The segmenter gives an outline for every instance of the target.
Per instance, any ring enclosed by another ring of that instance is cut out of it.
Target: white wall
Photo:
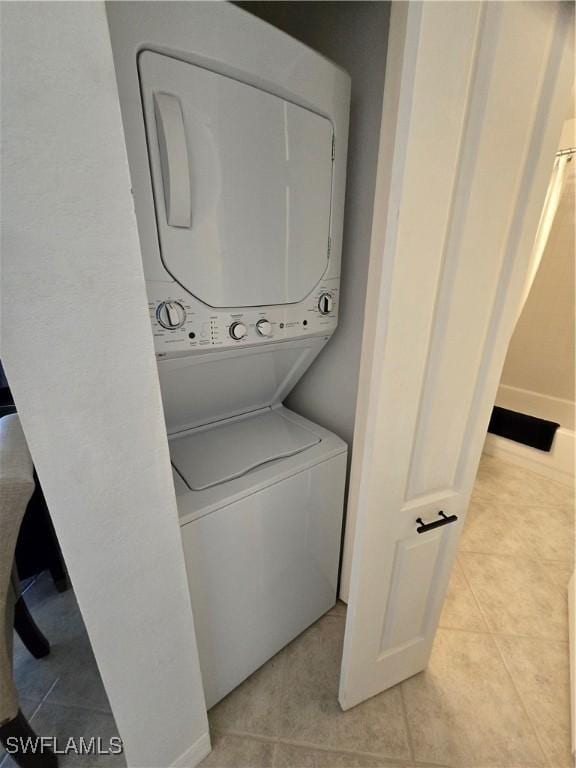
[[[238,4],[313,48],[345,69],[352,78],[350,125],[342,266],[341,300],[339,326],[333,338],[287,400],[289,407],[335,432],[351,445],[353,437],[369,255],[387,43],[390,5],[386,2],[247,2]]]
[[[576,167],[576,157],[568,165],[563,191],[543,257],[530,292],[518,321],[509,346],[497,401],[500,405],[559,422],[565,427],[574,430],[575,360],[575,270],[574,257],[575,241],[574,224]]]
[[[2,51],[3,183],[2,357],[119,730],[131,766],[169,766],[194,744],[205,753],[209,748],[206,717],[151,335],[107,23],[103,3],[3,3]]]
[[[572,117],[564,122],[561,135],[559,146],[560,149],[565,149],[574,148],[576,145],[576,118]],[[574,114],[574,94],[572,94],[572,104],[571,113]]]

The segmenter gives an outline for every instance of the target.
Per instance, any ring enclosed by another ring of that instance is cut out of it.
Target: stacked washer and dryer
[[[281,404],[321,351],[337,327],[350,83],[347,74],[302,44],[228,3],[113,2],[108,12],[158,367],[193,611],[207,706],[214,704],[336,603],[347,445],[339,438]]]

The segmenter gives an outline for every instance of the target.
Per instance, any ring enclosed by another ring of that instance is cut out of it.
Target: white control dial
[[[265,319],[260,319],[256,325],[256,329],[259,335],[264,337],[268,337],[272,335],[272,326],[270,322]]]
[[[166,301],[160,303],[156,311],[156,317],[161,326],[167,329],[176,329],[181,327],[186,321],[186,310],[179,302],[173,301]]]
[[[330,293],[323,293],[320,297],[318,303],[318,309],[322,315],[326,315],[330,313],[333,309],[334,303],[334,299]]]
[[[236,340],[240,340],[245,337],[247,333],[247,329],[245,325],[240,322],[234,322],[230,327],[229,331],[232,338]]]

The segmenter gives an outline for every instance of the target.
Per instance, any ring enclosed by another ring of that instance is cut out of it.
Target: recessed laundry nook
[[[568,765],[572,758],[569,675],[574,523],[573,475],[566,454],[541,460],[538,451],[558,453],[563,429],[508,409],[526,322],[519,318],[531,290],[560,195],[558,146],[573,157],[567,119],[573,116],[574,13],[566,3],[450,2],[110,2],[9,4],[3,9],[3,319],[0,373],[0,616],[0,692],[0,768],[76,766],[287,768]],[[535,453],[528,463],[506,441],[521,431]],[[550,238],[548,249],[564,248],[562,264],[567,264],[566,238]],[[569,334],[557,311],[552,334]]]

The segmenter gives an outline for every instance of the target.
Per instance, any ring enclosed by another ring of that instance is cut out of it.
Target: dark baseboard
[[[537,449],[542,451],[549,452],[552,446],[555,434],[560,424],[495,406],[493,410],[488,430],[491,433]]]

